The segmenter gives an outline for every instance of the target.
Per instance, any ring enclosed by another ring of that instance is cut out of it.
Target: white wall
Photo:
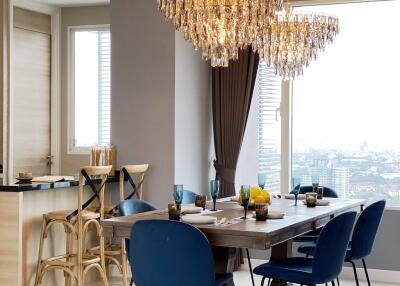
[[[202,60],[200,51],[195,51],[190,43],[184,41],[182,33],[176,31],[175,34],[175,183],[183,184],[185,189],[204,194],[208,192],[208,161],[210,142],[211,117],[210,78],[210,74],[211,70],[207,62]]]
[[[202,193],[208,181],[208,158],[210,126],[209,89],[210,81],[208,64],[201,60],[200,53],[194,51],[192,47],[183,40],[180,34],[175,32],[173,24],[165,19],[162,13],[157,10],[156,1],[140,0],[133,1],[120,0],[111,2],[112,62],[112,142],[117,147],[117,164],[133,164],[150,163],[150,169],[144,185],[144,199],[150,201],[160,207],[165,207],[168,202],[172,200],[173,183],[183,183],[187,189]]]

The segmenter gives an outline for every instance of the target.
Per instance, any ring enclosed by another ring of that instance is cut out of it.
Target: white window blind
[[[99,114],[99,137],[98,141],[100,145],[105,145],[110,144],[111,124],[111,39],[109,31],[102,31],[98,33],[99,41],[98,39],[99,45]]]
[[[264,61],[260,61],[255,89],[258,96],[258,141],[259,173],[266,173],[266,188],[272,192],[280,192],[281,153],[281,127],[279,110],[281,101],[281,81],[280,77],[276,76],[273,68],[268,67]]]

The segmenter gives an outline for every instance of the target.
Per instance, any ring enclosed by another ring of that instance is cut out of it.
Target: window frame
[[[290,192],[292,167],[293,126],[293,84],[292,79],[286,82],[282,81],[282,98],[281,107],[282,135],[281,142],[282,140],[281,155],[281,194],[286,194]],[[355,3],[370,2],[370,0],[292,0],[291,5],[293,7],[301,7],[323,5],[346,4]],[[396,210],[400,211],[400,206],[386,206],[384,210]],[[372,0],[374,2],[387,1],[385,0]]]
[[[75,123],[75,92],[74,94],[75,86],[75,48],[74,50],[75,42],[75,38],[73,33],[76,31],[110,31],[110,24],[101,24],[97,25],[90,25],[68,26],[67,31],[67,96],[68,101],[67,106],[67,155],[86,155],[90,154],[90,147],[80,147],[74,145]]]

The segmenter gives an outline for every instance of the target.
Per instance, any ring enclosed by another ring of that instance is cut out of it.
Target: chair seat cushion
[[[222,286],[226,284],[233,279],[233,274],[231,273],[223,273],[225,274],[216,273],[215,276],[215,286]]]
[[[289,258],[283,259],[276,261],[271,261],[256,267],[254,270],[255,274],[288,282],[300,283],[305,284],[313,284],[312,277],[312,258],[294,257]]]

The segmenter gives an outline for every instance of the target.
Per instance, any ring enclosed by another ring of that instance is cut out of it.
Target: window
[[[105,145],[110,144],[111,108],[111,41],[109,28],[70,28],[70,77],[69,136],[69,151],[74,152],[87,151],[89,146],[98,145]]]
[[[260,61],[258,69],[258,73],[254,91],[255,98],[258,98],[258,151],[259,173],[266,173],[266,185],[269,191],[276,193],[280,193],[281,159],[281,124],[279,110],[280,112],[281,94],[281,80],[279,77],[275,76],[274,69],[267,66],[266,62]]]
[[[338,15],[341,27],[340,33],[331,45],[304,71],[304,75],[297,78],[293,83],[293,127],[292,174],[302,178],[302,184],[309,185],[311,173],[320,175],[320,184],[335,189],[341,197],[350,198],[378,199],[382,198],[387,199],[389,205],[400,205],[400,134],[397,130],[400,119],[400,99],[398,89],[398,74],[397,69],[400,65],[400,42],[397,37],[400,20],[397,14],[400,9],[400,1],[370,2],[301,7],[295,9],[311,11],[320,11]]]

